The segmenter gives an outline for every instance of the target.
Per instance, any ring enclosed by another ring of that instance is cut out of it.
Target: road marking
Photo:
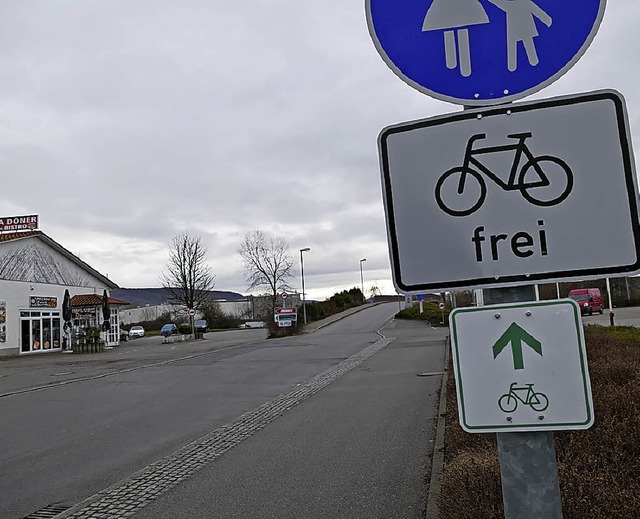
[[[63,381],[36,386],[0,393],[0,398],[8,397],[26,393],[44,390],[58,387],[70,384],[109,377],[117,375],[129,373],[149,368],[167,365],[174,363],[199,357],[218,353],[251,345],[258,342],[262,342],[262,339],[249,342],[230,346],[214,350],[190,355],[178,358],[119,370],[112,371],[105,373],[85,376]]]
[[[277,397],[246,413],[143,469],[129,477],[90,497],[57,517],[75,519],[97,519],[105,517],[129,517],[194,474],[210,462],[215,460],[272,422],[303,401],[312,396],[371,357],[395,339],[382,337],[381,339],[352,356],[301,384],[289,393]]]

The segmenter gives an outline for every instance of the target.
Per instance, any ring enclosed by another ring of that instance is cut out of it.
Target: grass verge
[[[564,515],[564,519],[632,519],[640,516],[640,330],[629,327],[608,328],[602,327],[586,327],[585,336],[595,412],[595,425],[587,431],[559,431],[554,433]],[[495,434],[467,434],[459,426],[454,377],[450,375],[447,386],[447,404],[445,442],[445,459],[438,506],[440,519],[496,519],[504,517],[499,466]]]

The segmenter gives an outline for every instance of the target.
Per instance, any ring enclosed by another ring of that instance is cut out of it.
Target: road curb
[[[448,370],[450,350],[450,337],[447,337],[445,351],[445,355],[442,382],[440,394],[436,432],[428,494],[425,519],[438,519],[439,515],[438,501],[441,487],[441,482],[444,463],[444,452],[447,398],[447,392]]]

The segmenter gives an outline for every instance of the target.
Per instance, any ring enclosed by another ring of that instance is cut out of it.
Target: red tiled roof
[[[11,241],[17,239],[29,237],[43,235],[42,231],[36,230],[31,231],[11,232],[4,233],[0,233],[0,242],[4,242]]]
[[[79,294],[81,295],[76,295],[71,298],[71,306],[74,307],[97,306],[103,305],[102,304],[103,299],[101,295],[93,294]],[[108,297],[109,305],[129,305],[130,303],[126,301],[112,297]]]

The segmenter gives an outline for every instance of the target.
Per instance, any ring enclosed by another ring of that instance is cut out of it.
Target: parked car
[[[568,296],[578,302],[581,310],[581,314],[587,314],[591,315],[595,312],[602,314],[604,313],[604,299],[599,289],[597,288],[587,288],[585,289],[579,289],[571,290]]]
[[[119,342],[127,342],[129,339],[129,333],[128,331],[121,327],[120,326],[119,333]]]
[[[161,329],[161,334],[163,337],[167,337],[176,334],[178,334],[178,328],[176,324],[172,323],[168,323],[164,325],[163,325]]]
[[[129,331],[129,338],[144,337],[145,335],[145,331],[143,327],[138,325],[134,326],[132,326]]]
[[[205,320],[195,320],[194,323],[194,328],[196,333],[207,333],[208,331],[208,322]]]

